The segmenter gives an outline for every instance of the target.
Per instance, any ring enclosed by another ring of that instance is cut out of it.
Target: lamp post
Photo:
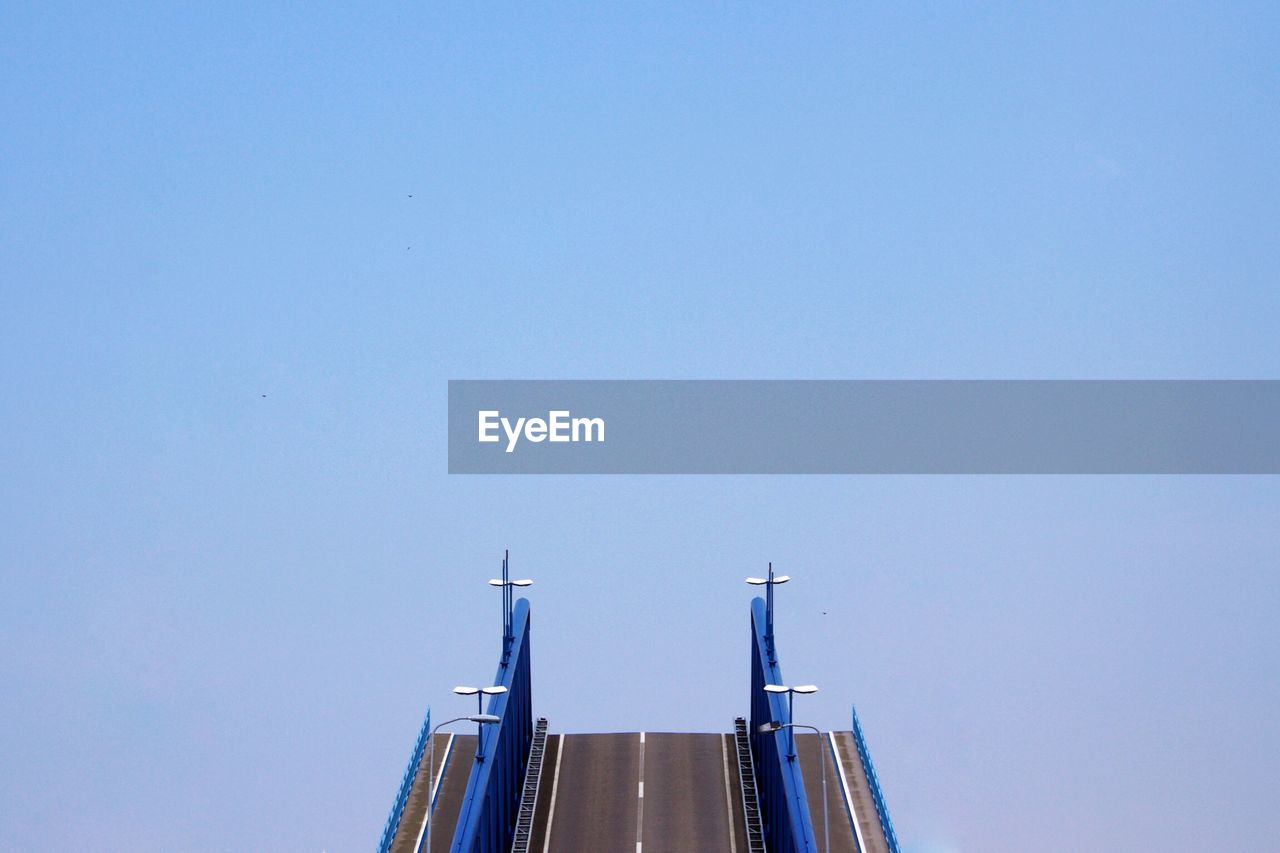
[[[755,586],[766,585],[766,623],[765,630],[766,644],[771,664],[776,663],[776,659],[773,630],[773,604],[774,586],[787,583],[791,579],[787,575],[775,576],[770,562],[768,566],[768,574],[767,578],[746,577],[746,583]]]
[[[452,693],[465,696],[475,695],[477,699],[477,715],[482,715],[484,696],[491,696],[505,694],[509,689],[504,686],[499,685],[482,688],[462,686],[454,687]],[[478,740],[476,758],[478,762],[483,762],[484,758],[483,749],[483,732],[480,724],[477,729]]]
[[[426,853],[430,853],[431,847],[431,816],[434,804],[435,772],[434,758],[435,750],[435,734],[442,728],[453,723],[464,721],[475,722],[479,725],[500,723],[500,718],[494,715],[481,714],[455,718],[441,723],[434,728],[429,736],[430,746],[427,780],[427,803],[424,821],[414,848],[415,852],[421,850],[424,834],[426,842]]]
[[[779,694],[786,694],[788,698],[788,723],[794,720],[793,710],[794,694],[806,695],[818,692],[818,688],[814,685],[801,685],[793,687],[774,684],[766,684],[763,689],[768,693]],[[794,741],[794,733],[792,732],[789,739],[789,760],[794,760],[796,756]]]
[[[489,580],[489,585],[502,588],[503,592],[502,602],[503,618],[503,644],[501,666],[507,667],[513,638],[512,611],[514,587],[528,587],[534,583],[531,579],[510,580],[509,575],[509,550],[506,550],[502,563],[502,578]]]
[[[827,783],[825,761],[820,761],[820,769],[822,785],[824,834],[823,853],[830,853],[828,805]],[[759,726],[758,730],[761,734],[774,733],[783,729],[792,729],[792,736],[794,740],[794,728],[801,728],[813,731],[820,739],[822,734],[818,728],[808,725],[792,723],[784,724],[776,721],[772,721],[763,725]],[[821,743],[819,753],[821,757]]]

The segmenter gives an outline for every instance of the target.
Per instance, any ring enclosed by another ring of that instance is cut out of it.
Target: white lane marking
[[[642,846],[644,801],[643,797],[645,754],[645,732],[640,732],[639,737],[639,778],[636,839],[636,852],[640,853]]]
[[[730,851],[736,852],[736,835],[731,796],[731,789],[729,773],[727,742],[727,735],[722,735],[721,739],[724,779],[725,800],[730,842]]]
[[[543,853],[547,853],[550,849],[550,844],[558,787],[561,763],[565,748],[565,734],[559,736],[559,746],[554,770],[550,804],[545,832]]]
[[[456,734],[449,733],[443,757],[440,763],[441,770],[447,766],[455,742]],[[437,801],[439,790],[443,777],[443,772],[438,772],[433,784],[430,801],[432,808]]]
[[[428,794],[429,799],[414,847],[415,851],[421,850],[430,819],[430,815],[437,800],[439,790],[444,774],[444,770],[447,766],[454,743],[455,733],[448,733],[446,745],[439,766],[439,771],[432,768],[428,768],[428,775],[429,781],[434,770],[435,776],[431,782]]]
[[[860,828],[860,823],[856,813],[843,765],[839,758],[834,732],[827,732],[830,744],[832,760],[838,772],[838,776],[852,826],[854,830],[856,843],[859,853],[865,853],[866,847]]]

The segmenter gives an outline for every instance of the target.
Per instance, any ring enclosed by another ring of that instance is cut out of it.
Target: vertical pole
[[[766,584],[767,599],[766,614],[766,634],[771,648],[773,643],[773,595],[774,575],[771,561],[768,565],[768,572]]]
[[[776,660],[773,629],[773,610],[774,576],[771,561],[768,565],[766,585],[766,624],[765,628],[766,644],[770,665],[776,664]]]
[[[794,690],[788,690],[788,718],[787,722],[790,724],[788,728],[789,750],[789,760],[796,760],[794,717],[793,709],[794,697]]]
[[[511,592],[511,587],[509,581],[509,550],[504,550],[504,556],[502,562],[502,573],[501,582],[502,598],[501,602],[502,610],[502,623],[503,627],[500,666],[504,669],[508,663],[510,647],[511,625],[511,610],[509,604],[509,596]]]
[[[504,665],[509,656],[512,639],[512,600],[513,592],[510,584],[509,561],[509,550],[504,550],[503,569],[503,597],[504,619],[503,650],[503,657]]]

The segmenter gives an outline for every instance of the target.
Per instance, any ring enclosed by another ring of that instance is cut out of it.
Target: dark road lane
[[[555,799],[548,809],[549,829],[549,844],[544,844],[546,849],[555,853],[578,853],[583,850],[601,853],[636,853],[640,741],[638,733],[625,734],[593,734],[573,735],[557,738],[559,751],[551,768]],[[545,830],[534,834],[544,837]],[[555,778],[557,764],[559,776]]]
[[[731,824],[734,814],[730,804],[731,788],[727,785],[725,737],[717,734],[650,734],[646,737],[643,844],[643,853],[686,853],[690,851],[734,851],[736,837],[744,832]]]
[[[476,735],[459,735],[454,739],[451,753],[448,749],[450,734],[438,732],[435,737],[435,766],[432,775],[438,775],[440,766],[444,765],[444,775],[438,783],[438,792],[433,819],[436,825],[431,829],[434,850],[446,848],[452,839],[462,798],[468,781],[476,747]],[[391,853],[415,853],[423,827],[427,801],[428,753],[420,767],[391,847]]]

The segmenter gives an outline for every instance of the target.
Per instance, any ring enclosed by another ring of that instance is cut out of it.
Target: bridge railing
[[[512,612],[512,639],[510,649],[499,666],[494,684],[508,687],[507,693],[490,697],[487,713],[498,716],[501,722],[482,726],[479,741],[479,753],[485,758],[473,762],[451,847],[451,853],[507,853],[511,846],[528,755],[533,733],[528,600],[520,599]]]
[[[766,636],[765,602],[757,597],[752,603],[752,664],[750,733],[757,777],[758,794],[767,848],[772,853],[814,853],[819,849],[814,834],[798,759],[788,758],[790,739],[795,730],[788,729],[774,733],[759,733],[759,727],[770,722],[791,723],[786,696],[764,692],[764,684],[784,684],[775,649],[770,650]]]
[[[407,801],[422,760],[430,731],[430,709],[428,707],[420,732],[416,741],[395,800],[385,826],[378,849],[378,853],[389,853],[395,835],[402,818]]]
[[[857,712],[855,707],[851,707],[852,715],[852,729],[858,754],[866,774],[870,788],[873,802],[885,834],[891,853],[901,853],[888,810],[866,742]]]

